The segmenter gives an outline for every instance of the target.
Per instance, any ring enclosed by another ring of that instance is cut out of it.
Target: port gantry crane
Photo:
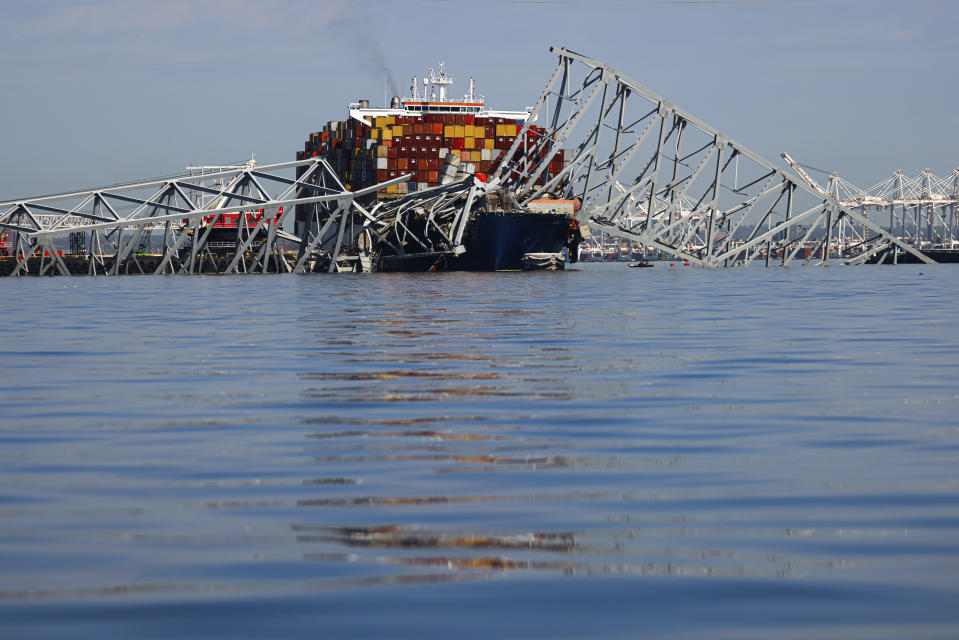
[[[859,190],[834,174],[824,189],[786,155],[799,179],[609,65],[563,48],[552,48],[559,62],[525,124],[491,176],[485,181],[472,174],[395,200],[370,204],[368,196],[411,177],[407,175],[354,192],[347,190],[323,158],[261,166],[252,163],[207,173],[0,203],[0,229],[13,234],[14,257],[9,275],[78,273],[76,266],[54,249],[54,238],[83,233],[83,274],[347,271],[375,269],[377,252],[388,245],[398,256],[407,251],[440,255],[462,253],[463,234],[478,202],[495,192],[508,205],[522,207],[546,194],[580,198],[583,204],[576,217],[593,231],[632,241],[707,268],[747,264],[758,260],[766,264],[828,264],[833,248],[840,248],[840,263],[857,264],[879,255],[911,255],[916,261],[935,262],[925,252],[934,245],[957,244],[955,209],[959,199],[959,170],[941,180],[928,172],[913,180],[900,173],[868,190]],[[235,251],[226,256],[211,250],[211,232],[225,215],[249,215],[250,210],[259,211],[250,224],[236,224]],[[159,253],[145,257],[139,247],[156,233],[161,236]],[[547,135],[529,136],[530,124],[542,114]],[[868,213],[870,205],[890,212],[886,227]],[[551,174],[551,159],[564,152],[563,169]],[[294,234],[284,230],[285,222],[297,210]],[[407,224],[411,215],[427,221],[425,227]]]

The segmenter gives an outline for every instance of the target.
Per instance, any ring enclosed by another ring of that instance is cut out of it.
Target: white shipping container
[[[388,169],[388,159],[384,157],[378,157],[377,160],[377,169],[385,170]]]

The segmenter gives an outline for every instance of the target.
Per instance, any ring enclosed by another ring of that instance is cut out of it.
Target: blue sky
[[[866,188],[900,168],[912,175],[926,167],[943,176],[959,166],[959,88],[954,71],[959,55],[959,1],[814,0],[789,2],[529,1],[412,0],[401,2],[207,0],[50,2],[5,1],[5,36],[0,44],[3,123],[0,200],[175,173],[191,162],[210,164],[242,160],[254,152],[260,162],[289,161],[308,135],[329,120],[345,118],[347,102],[363,97],[382,103],[385,69],[402,90],[442,59],[460,83],[453,90],[464,91],[470,74],[492,107],[515,108],[533,104],[556,64],[548,46],[559,45],[607,62],[778,164],[781,150],[812,166],[833,170]]]

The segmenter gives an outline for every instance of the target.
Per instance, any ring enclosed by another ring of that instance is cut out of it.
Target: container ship
[[[450,98],[447,93],[454,80],[440,63],[438,74],[431,69],[422,82],[422,94],[414,76],[408,97],[393,96],[389,107],[374,108],[364,99],[348,105],[348,119],[328,122],[321,130],[310,134],[296,160],[324,157],[347,189],[354,191],[410,174],[409,182],[395,184],[366,197],[374,202],[414,196],[417,192],[476,176],[481,181],[496,171],[518,134],[525,135],[519,150],[519,158],[546,130],[533,124],[523,131],[531,110],[508,111],[489,109],[470,78],[468,93],[461,98]],[[442,261],[431,255],[411,256],[390,255],[388,248],[381,255],[377,270],[463,269],[468,270],[512,270],[547,265],[547,269],[559,266],[555,257],[567,246],[572,262],[577,256],[574,201],[563,197],[561,188],[554,196],[520,207],[507,194],[479,203],[470,217],[464,240],[465,254],[444,255]],[[557,154],[539,180],[540,185],[565,167],[565,151]],[[529,259],[529,255],[554,257]]]

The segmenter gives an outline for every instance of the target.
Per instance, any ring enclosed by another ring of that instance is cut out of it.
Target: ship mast
[[[446,101],[447,97],[446,92],[447,87],[454,83],[452,76],[446,74],[445,69],[445,62],[441,62],[439,65],[439,75],[436,75],[433,69],[431,67],[430,72],[429,79],[432,85],[439,88],[439,101]]]

